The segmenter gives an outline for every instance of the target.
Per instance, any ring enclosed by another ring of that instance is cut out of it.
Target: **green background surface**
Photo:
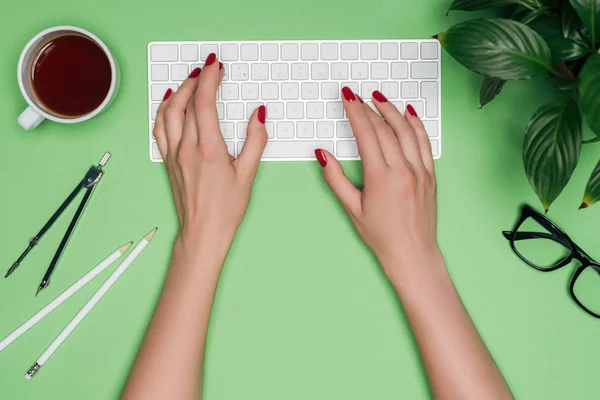
[[[152,243],[34,378],[27,383],[22,375],[115,268],[108,270],[0,354],[0,399],[117,399],[156,302],[167,267],[176,221],[163,166],[149,162],[147,147],[147,42],[155,40],[202,40],[427,38],[469,15],[460,13],[443,16],[451,0],[375,1],[310,0],[290,2],[267,0],[222,2],[123,0],[86,1],[72,0],[4,2],[0,16],[0,269],[3,273],[89,167],[107,150],[113,154],[103,179],[60,262],[50,286],[35,299],[34,292],[69,222],[71,213],[60,220],[15,274],[0,281],[0,337],[4,337],[121,244],[142,238],[154,225],[160,228]],[[205,384],[205,399],[423,399],[431,397],[411,333],[394,293],[321,178],[317,162],[262,164],[250,208],[224,268],[210,327]],[[455,283],[471,315],[518,399],[592,399],[600,396],[597,384],[600,323],[579,310],[568,297],[567,286],[574,266],[546,275],[524,266],[510,250],[500,231],[511,228],[523,202],[539,206],[524,174],[521,157],[524,128],[533,111],[555,93],[542,82],[508,83],[500,99],[482,111],[478,110],[478,87],[481,80],[444,54],[443,75],[443,158],[436,163],[439,182],[439,241]],[[94,120],[72,127],[46,121],[32,133],[22,130],[15,121],[26,104],[17,86],[16,67],[20,51],[31,37],[49,26],[70,24],[91,30],[106,42],[122,66],[122,86],[118,97],[109,110]],[[585,146],[574,178],[549,213],[591,255],[600,258],[599,240],[600,206],[577,212],[585,182],[600,154],[599,145]],[[352,179],[361,180],[358,162],[345,164]]]

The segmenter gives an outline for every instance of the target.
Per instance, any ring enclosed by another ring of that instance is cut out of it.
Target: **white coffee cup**
[[[90,32],[80,28],[71,26],[57,26],[42,31],[29,41],[22,52],[18,64],[18,81],[20,89],[29,106],[18,118],[19,123],[25,130],[30,130],[38,126],[45,118],[57,122],[70,124],[82,122],[90,119],[102,112],[110,105],[116,96],[120,82],[120,73],[118,65],[108,48],[99,38]],[[103,102],[93,111],[81,116],[69,118],[49,110],[37,97],[31,83],[31,70],[34,59],[44,45],[56,38],[69,34],[76,34],[85,36],[95,42],[105,53],[110,63],[111,71],[111,81],[109,90]]]

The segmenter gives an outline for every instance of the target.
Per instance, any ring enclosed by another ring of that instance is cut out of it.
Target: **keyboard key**
[[[339,102],[327,102],[326,107],[326,113],[327,119],[342,119],[344,116],[344,109],[343,104],[340,100]]]
[[[366,63],[360,62],[356,62],[351,64],[351,79],[360,80],[364,80],[368,79],[369,74],[368,71],[368,64]]]
[[[162,161],[162,160],[158,146],[156,142],[153,142],[152,145],[151,149],[152,159],[154,160],[158,160]]]
[[[322,102],[307,102],[306,105],[306,117],[309,119],[323,119],[324,117],[324,106]]]
[[[302,98],[302,99],[307,100],[315,100],[319,98],[319,84],[315,82],[304,82],[301,84]]]
[[[245,81],[249,80],[249,65],[244,63],[233,63],[230,67],[230,76],[232,81]]]
[[[438,158],[440,154],[439,145],[439,141],[437,140],[430,140],[431,145],[432,149],[432,154],[434,158]]]
[[[150,55],[151,61],[156,62],[171,62],[178,61],[178,46],[175,44],[153,44],[150,48]]]
[[[235,135],[234,123],[230,122],[222,122],[219,124],[221,131],[222,135],[224,139],[232,139],[236,136]]]
[[[338,121],[336,124],[336,136],[339,138],[350,138],[354,137],[354,135],[349,121]]]
[[[248,123],[246,122],[238,122],[237,125],[237,138],[240,139],[244,139],[247,137],[247,133]]]
[[[297,137],[303,139],[309,139],[314,137],[314,122],[302,121],[297,123]]]
[[[281,59],[284,61],[297,61],[299,57],[298,52],[298,44],[294,43],[285,43],[281,45]]]
[[[304,103],[298,102],[288,102],[286,105],[286,115],[287,119],[303,119],[304,117]]]
[[[194,44],[182,44],[180,50],[181,54],[180,57],[181,61],[188,62],[197,62],[199,59],[199,54],[198,45]]]
[[[438,82],[421,82],[421,96],[425,101],[425,116],[428,118],[437,118],[439,113],[438,110]]]
[[[218,45],[216,44],[205,44],[201,45],[201,61],[205,62],[209,54],[214,53],[219,57],[218,49]]]
[[[257,83],[243,83],[241,89],[241,99],[244,100],[258,100],[259,98],[259,84]]]
[[[408,100],[407,105],[411,105],[415,110],[420,119],[424,117],[424,106],[422,101],[409,101]]]
[[[322,44],[321,45],[321,59],[324,60],[338,60],[338,44],[336,43],[324,43]]]
[[[372,97],[372,92],[375,90],[379,90],[379,83],[377,82],[363,82],[361,85],[361,90],[360,94],[363,99],[371,99]]]
[[[357,144],[355,141],[338,141],[336,144],[336,156],[340,158],[349,157],[358,157],[359,155]]]
[[[282,139],[293,139],[294,137],[294,130],[295,124],[292,122],[277,122],[277,128],[276,135],[277,133],[277,138]]]
[[[375,63],[371,63],[371,79],[388,79],[389,71],[389,64],[384,62],[373,62]]]
[[[402,82],[401,85],[401,97],[407,99],[415,99],[419,97],[418,92],[418,86],[419,86],[417,82],[411,82]]]
[[[238,100],[239,98],[239,84],[235,83],[222,83],[221,88],[221,99],[224,100]]]
[[[244,103],[238,102],[230,102],[226,104],[226,118],[229,120],[242,120],[244,117]]]
[[[229,72],[230,68],[229,64],[223,64],[223,68],[224,72],[223,81],[228,81],[229,79]]]
[[[331,64],[331,75],[332,79],[338,80],[342,80],[350,78],[349,77],[349,67],[348,63],[340,62],[335,62]]]
[[[405,110],[404,105],[405,104],[401,101],[395,101],[391,102],[402,115],[404,115]]]
[[[160,105],[160,103],[153,103],[151,109],[151,114],[152,120],[154,120],[156,119],[157,111]]]
[[[319,60],[318,59],[318,44],[316,43],[303,43],[301,46],[301,59],[305,61]]]
[[[362,43],[361,46],[361,59],[366,60],[377,60],[378,58],[378,44],[376,43]]]
[[[354,93],[358,93],[359,91],[359,83],[357,82],[342,82],[341,85],[342,87],[346,86],[350,88]]]
[[[340,88],[338,83],[332,82],[324,82],[321,86],[321,97],[326,100],[335,100],[340,99]]]
[[[341,46],[341,56],[342,60],[358,60],[358,44],[356,43],[342,43]]]
[[[261,95],[263,100],[275,100],[279,99],[279,85],[276,83],[262,83],[261,86]]]
[[[278,102],[270,102],[266,104],[266,115],[267,119],[271,120],[271,119],[275,120],[284,118],[284,103]]]
[[[289,71],[288,64],[280,63],[276,63],[271,65],[271,79],[274,80],[288,80],[289,78]]]
[[[257,44],[242,44],[241,47],[241,61],[256,61],[259,59],[258,54],[259,49]]]
[[[431,43],[422,43],[421,46],[421,58],[424,60],[434,60],[438,59],[438,44],[434,42],[429,42]]]
[[[216,106],[218,118],[219,120],[223,120],[225,112],[224,111],[224,104],[219,102],[220,103],[216,103]]]
[[[394,79],[408,79],[408,63],[398,62],[396,63],[391,63],[391,78]]]
[[[401,58],[405,60],[414,60],[418,59],[418,44],[416,43],[402,43],[401,46]]]
[[[251,103],[247,103],[246,106],[246,119],[248,119],[249,120],[256,109],[262,105],[264,104],[260,103],[257,103],[253,102]]]
[[[411,79],[438,79],[438,64],[435,62],[412,62],[411,65]]]
[[[398,83],[396,82],[382,82],[381,85],[381,92],[389,99],[397,99],[399,96],[399,90]]]
[[[225,44],[221,45],[221,55],[220,59],[223,61],[238,61],[239,57],[238,52],[238,45],[236,44]]]
[[[252,63],[251,66],[251,79],[257,81],[264,81],[269,79],[269,68],[268,64],[264,63]]]
[[[366,102],[366,103],[377,115],[382,116],[381,113],[374,103],[370,101]]]
[[[386,42],[381,44],[381,59],[384,60],[397,60],[398,58],[398,44],[394,42]]]
[[[291,64],[291,74],[292,80],[308,80],[309,78],[309,67],[308,63],[295,63]]]
[[[316,133],[317,138],[333,138],[334,136],[334,125],[332,121],[321,121],[316,123],[317,126]]]
[[[311,66],[311,78],[314,80],[325,80],[329,78],[329,64],[325,63],[312,63]]]
[[[174,64],[172,65],[171,66],[171,79],[174,81],[182,81],[188,78],[189,72],[188,65],[186,64]]]
[[[281,159],[296,158],[303,158],[313,160],[315,156],[314,151],[319,148],[327,149],[329,152],[333,152],[334,141],[316,140],[311,141],[307,140],[298,140],[296,141],[269,141],[266,146],[265,150],[262,157],[264,159],[283,158]]]
[[[272,122],[267,121],[265,124],[265,128],[269,139],[273,139],[275,137],[274,134],[274,123]]]
[[[421,122],[423,122],[425,129],[427,133],[430,138],[435,138],[439,136],[439,129],[438,122],[434,120],[425,120]]]
[[[177,90],[179,85],[177,84],[152,84],[151,87],[151,100],[156,101],[162,101],[166,92],[169,88],[175,91]]]
[[[282,100],[298,100],[299,98],[299,84],[296,82],[286,82],[281,85],[281,96]]]
[[[269,43],[267,44],[261,44],[261,60],[266,61],[277,61],[279,58],[279,48],[278,44],[273,43]]]
[[[228,152],[230,155],[235,157],[235,143],[233,142],[227,141],[226,143],[228,151]]]
[[[164,81],[168,81],[169,79],[169,66],[166,64],[153,64],[151,67],[151,80],[157,82]]]

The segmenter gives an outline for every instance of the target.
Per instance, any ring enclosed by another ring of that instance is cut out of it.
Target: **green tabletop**
[[[63,0],[23,0],[4,4],[0,17],[0,250],[0,271],[2,275],[87,169],[108,150],[113,154],[104,176],[60,262],[49,288],[34,297],[35,290],[70,220],[74,208],[58,222],[10,279],[0,279],[0,338],[4,337],[120,245],[140,238],[156,225],[160,228],[152,243],[31,381],[23,380],[24,373],[114,269],[108,270],[0,354],[0,399],[115,399],[121,391],[156,302],[165,273],[177,224],[163,165],[149,162],[147,147],[147,42],[155,40],[214,40],[427,38],[469,15],[457,13],[444,17],[450,0],[378,1],[306,0],[298,3],[267,0],[225,2],[122,0],[87,1]],[[324,399],[423,399],[431,397],[416,348],[402,309],[391,288],[322,179],[317,162],[262,163],[250,208],[224,268],[210,327],[206,362],[205,399],[317,400]],[[552,92],[543,82],[509,83],[500,98],[482,111],[478,110],[478,85],[482,79],[443,55],[443,158],[436,162],[439,185],[439,241],[455,283],[468,310],[518,399],[598,399],[597,363],[600,358],[600,322],[585,314],[569,298],[566,287],[574,266],[549,274],[538,273],[515,258],[500,231],[512,228],[522,202],[539,206],[523,172],[521,150],[524,128],[530,116]],[[25,105],[16,81],[16,65],[23,46],[38,32],[54,25],[77,25],[92,31],[108,44],[122,67],[122,84],[118,97],[109,110],[93,120],[71,127],[46,121],[32,132],[23,131],[15,121]],[[598,145],[585,147],[575,177],[549,213],[591,255],[599,258],[600,206],[577,212],[585,182],[599,156]],[[360,164],[347,162],[346,169],[356,182],[360,180]]]

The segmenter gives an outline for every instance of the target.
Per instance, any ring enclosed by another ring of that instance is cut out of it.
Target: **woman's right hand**
[[[377,90],[373,95],[374,103],[384,118],[378,115],[346,86],[342,90],[344,105],[356,138],[364,169],[364,188],[361,192],[346,177],[340,164],[331,153],[321,149],[316,150],[315,154],[323,169],[325,179],[343,206],[363,240],[376,256],[392,283],[409,272],[411,265],[441,259],[436,237],[437,221],[436,198],[436,183],[431,146],[425,129],[414,109],[409,105],[404,116]]]

